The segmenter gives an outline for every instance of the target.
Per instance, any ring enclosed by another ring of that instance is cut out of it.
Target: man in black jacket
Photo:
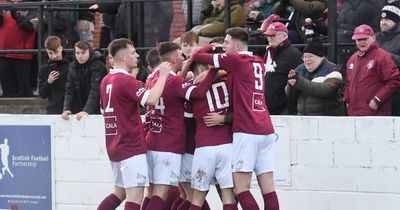
[[[400,10],[397,4],[393,4],[391,5],[387,5],[383,8],[381,13],[380,28],[381,31],[376,34],[376,40],[381,48],[390,53],[393,60],[398,68],[400,68],[400,23],[399,25],[400,17]],[[400,116],[400,91],[398,91],[393,94],[392,101],[392,116]]]
[[[267,51],[264,57],[264,62],[267,68],[267,72],[265,78],[265,90],[264,94],[266,99],[267,107],[271,115],[288,114],[297,114],[296,105],[296,101],[289,101],[285,94],[285,87],[287,83],[287,75],[291,69],[295,69],[298,65],[302,64],[302,53],[297,48],[293,47],[288,39],[288,31],[285,25],[279,22],[273,22],[264,33],[267,37],[269,44],[267,47]]]
[[[47,114],[61,114],[63,111],[63,107],[65,91],[69,61],[64,53],[60,38],[56,36],[49,36],[45,41],[45,46],[49,59],[49,63],[40,67],[39,74],[39,93],[40,97],[44,98],[48,98],[47,110]]]
[[[107,71],[101,56],[96,54],[91,47],[89,43],[82,41],[80,41],[75,44],[75,59],[69,66],[65,94],[64,106],[62,115],[63,119],[68,120],[70,114],[77,114],[77,119],[79,120],[84,116],[90,114],[100,114],[100,103],[99,105],[100,98],[99,87],[103,78],[107,73]]]

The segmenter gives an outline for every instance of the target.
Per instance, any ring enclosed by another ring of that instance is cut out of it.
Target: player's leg
[[[146,209],[149,203],[153,193],[152,194],[153,187],[151,183],[150,186],[145,188],[144,197],[143,201],[142,202],[141,209],[144,210]]]
[[[234,193],[232,188],[224,188],[226,189],[221,189],[222,200],[223,204],[223,210],[237,210],[238,208],[236,202]]]
[[[193,195],[191,205],[189,209],[190,210],[201,210],[203,205],[204,204],[207,193],[207,191],[200,191],[196,189],[193,189]]]
[[[140,154],[142,155],[137,155],[122,161],[121,162],[121,166],[120,168],[124,185],[125,187],[126,199],[125,206],[124,210],[139,210],[143,199],[144,188],[149,186],[148,169],[146,154]]]
[[[171,210],[177,210],[180,204],[184,202],[186,198],[186,195],[183,188],[182,188],[180,184],[178,186],[180,192],[180,196],[176,198],[176,199],[172,205],[171,208]]]
[[[191,204],[192,193],[191,182],[191,174],[193,159],[193,154],[185,153],[182,157],[182,161],[180,177],[180,181],[179,186],[180,184],[181,189],[186,196],[184,201],[179,205],[178,210],[188,210]]]
[[[97,210],[105,210],[116,209],[126,197],[124,185],[121,172],[120,170],[121,164],[120,162],[114,162],[110,161],[111,169],[112,167],[113,177],[113,181],[115,185],[114,190],[114,192],[109,195],[105,198],[102,201],[97,208]]]
[[[279,210],[279,203],[277,195],[275,191],[273,175],[273,172],[267,172],[257,176],[258,183],[260,187],[264,202],[264,209],[267,210]]]
[[[260,187],[264,202],[264,210],[279,210],[279,203],[277,195],[275,191],[273,175],[275,156],[274,147],[277,139],[277,135],[273,134],[268,135],[260,135],[258,156],[256,162],[255,171],[257,178],[258,184]]]
[[[193,158],[192,170],[191,187],[193,190],[192,200],[192,204],[190,208],[192,210],[202,209],[210,184],[214,178],[215,172],[216,162],[216,158],[215,147],[211,146],[196,148]]]
[[[166,200],[170,186],[178,186],[180,172],[181,162],[182,156],[179,154],[168,152],[148,151],[148,156],[152,163],[150,170],[152,173],[153,191],[153,195],[148,205],[147,209],[150,210],[158,209],[162,209],[164,205],[164,201]]]
[[[215,172],[215,176],[219,185],[221,189],[221,197],[223,205],[223,210],[237,210],[237,206],[234,193],[233,192],[233,177],[231,165],[232,165],[232,156],[233,144],[225,144],[216,146],[215,147],[217,154],[216,168]]]
[[[255,135],[248,134],[244,133],[233,133],[233,154],[232,159],[234,187],[234,192],[243,210],[259,210],[259,208],[256,201],[250,192],[250,185],[252,174],[253,169],[254,169],[257,157],[257,141],[253,139]]]
[[[184,201],[178,206],[177,210],[188,210],[191,204],[191,202],[193,191],[191,188],[191,186],[190,182],[181,182],[180,184],[185,193],[186,197]]]
[[[105,210],[116,209],[121,203],[125,198],[125,189],[118,186],[115,186],[114,189],[114,193],[112,193],[105,198],[103,200],[99,205],[97,209],[98,210]]]
[[[172,206],[175,200],[180,197],[180,192],[178,188],[179,187],[171,186],[168,192],[168,194],[167,198],[164,203],[163,210],[171,210],[172,208]]]

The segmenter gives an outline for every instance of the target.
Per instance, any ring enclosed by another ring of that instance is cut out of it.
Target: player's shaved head
[[[226,30],[226,34],[230,35],[232,38],[232,39],[240,41],[245,44],[247,45],[249,41],[249,35],[247,31],[243,28],[239,27],[234,27]]]
[[[175,43],[169,42],[164,42],[160,44],[159,43],[158,50],[159,54],[162,61],[167,61],[168,58],[172,56],[175,56],[176,51],[181,49],[179,45]]]
[[[161,59],[157,48],[153,48],[150,50],[149,51],[146,56],[146,60],[149,66],[153,68],[154,68],[160,64],[161,63]]]
[[[133,47],[133,42],[131,40],[124,38],[119,38],[121,39],[116,39],[111,42],[108,46],[108,48],[107,48],[110,55],[114,58],[115,58],[115,55],[120,51],[128,48],[128,45],[132,45]]]

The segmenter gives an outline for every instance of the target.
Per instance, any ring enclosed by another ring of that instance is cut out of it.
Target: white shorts
[[[231,143],[215,146],[209,146],[197,148],[196,147],[193,159],[192,173],[192,177],[191,188],[201,191],[208,191],[210,185],[215,179],[222,189],[229,188],[233,188],[233,181],[231,164],[232,156],[232,152],[233,148]]]
[[[163,152],[147,150],[147,160],[148,160],[150,183],[155,184],[160,184],[174,186],[178,186],[180,176],[181,164],[182,155],[170,152]]]
[[[110,161],[113,174],[113,180],[115,185],[123,188],[138,187],[142,187],[149,186],[149,181],[148,170],[147,159],[145,154],[140,154],[142,155],[137,155],[119,162],[114,162]]]
[[[233,148],[234,146],[232,164],[233,172],[255,172],[256,176],[265,173],[273,171],[274,167],[274,146],[277,139],[277,134],[262,135],[258,135],[243,133],[233,133]]]
[[[180,176],[180,182],[191,182],[191,174],[193,158],[193,155],[189,153],[185,153],[182,157],[181,169]]]

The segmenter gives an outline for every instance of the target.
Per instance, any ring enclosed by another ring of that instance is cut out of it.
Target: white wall
[[[370,117],[359,118],[345,117],[293,117],[273,116],[274,124],[286,124],[289,131],[289,149],[287,154],[279,154],[280,159],[289,157],[289,185],[276,186],[282,210],[359,210],[374,209],[391,210],[400,209],[400,118]],[[90,116],[79,122],[74,118],[69,121],[62,120],[60,116],[36,115],[0,115],[0,125],[20,125],[43,124],[54,125],[53,129],[55,162],[55,198],[57,210],[89,210],[96,209],[96,205],[112,191],[111,173],[104,145],[104,132],[102,116]],[[222,209],[215,191],[211,190],[208,199],[214,209]],[[257,187],[253,186],[252,191],[262,208],[262,198]],[[281,164],[288,164],[285,160]]]

